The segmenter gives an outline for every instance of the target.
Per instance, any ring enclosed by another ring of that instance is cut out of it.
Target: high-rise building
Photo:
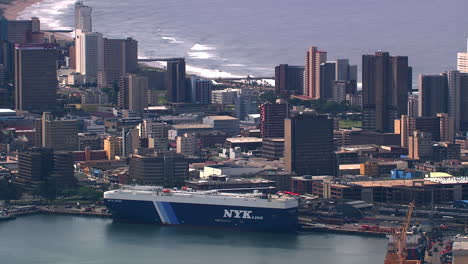
[[[184,185],[184,181],[188,179],[189,163],[182,155],[169,152],[159,154],[156,156],[151,156],[133,155],[130,160],[129,171],[130,176],[137,184],[146,185],[152,185],[168,187],[176,187]]]
[[[440,141],[441,139],[442,123],[439,117],[435,116],[427,117],[411,117],[406,115],[402,115],[400,120],[394,120],[399,124],[395,128],[395,133],[400,134],[401,140],[401,146],[408,149],[408,142],[409,136],[412,136],[414,131],[418,131],[428,133],[431,137],[431,141]]]
[[[236,100],[235,103],[235,111],[236,117],[240,119],[240,120],[244,120],[251,114],[257,114],[258,112],[257,92],[255,90],[251,89],[241,89],[237,94]]]
[[[410,95],[408,98],[408,116],[413,117],[419,116],[419,97],[416,95]]]
[[[139,133],[140,138],[167,138],[168,136],[168,130],[170,129],[170,125],[166,123],[153,121],[146,119],[142,121],[144,122],[138,125]]]
[[[303,112],[292,114],[290,118],[285,119],[285,155],[284,159],[285,163],[285,171],[294,172],[299,175],[337,175],[337,164],[334,145],[333,120],[323,115],[316,115],[312,113]]]
[[[138,76],[135,74],[128,74],[124,77],[129,79],[128,83],[129,85],[128,90],[129,100],[129,107],[128,109],[136,113],[137,115],[142,116],[144,110],[147,106],[148,78],[143,76]]]
[[[191,82],[190,101],[191,103],[200,104],[210,104],[211,102],[212,90],[212,81],[207,79],[201,79],[195,76],[192,76],[190,80]]]
[[[118,101],[118,105],[120,109],[128,110],[132,111],[136,116],[142,116],[144,110],[148,104],[148,100],[147,96],[148,92],[148,78],[143,76],[139,76],[135,74],[127,74],[122,76],[119,83]]]
[[[432,158],[433,151],[432,144],[432,135],[429,133],[416,130],[413,133],[409,138],[408,149],[410,158],[418,160],[431,160]]]
[[[437,116],[439,118],[440,122],[440,141],[445,142],[453,143],[455,138],[455,121],[454,117],[449,116],[447,113],[438,113]]]
[[[448,79],[446,74],[442,74],[440,75],[419,75],[418,90],[419,88],[419,116],[435,116],[439,113],[447,113],[448,111],[447,100],[448,102]]]
[[[57,63],[58,53],[54,46],[42,44],[17,44],[15,47],[15,108],[19,110],[37,112],[41,112],[55,109],[56,103],[56,92],[58,84],[57,79]]]
[[[332,84],[332,100],[338,103],[342,103],[342,102],[346,101],[346,90],[348,85],[348,81],[339,80],[337,81],[333,81]]]
[[[319,51],[317,47],[313,46],[306,52],[306,57],[304,77],[304,95],[305,95],[314,99],[319,99],[322,97],[321,93],[320,84],[320,65],[326,62],[327,58],[327,52]]]
[[[44,112],[42,117],[41,126],[42,143],[42,147],[54,149],[52,150],[57,151],[74,151],[78,150],[78,120],[55,120],[52,115],[52,114],[48,112]],[[36,127],[36,132],[38,129]]]
[[[335,80],[347,81],[350,80],[349,77],[349,60],[347,59],[337,59],[336,62],[336,69],[335,74],[336,72]]]
[[[277,100],[276,103],[265,103],[260,105],[260,129],[262,138],[284,138],[284,121],[288,116],[288,107],[287,103],[283,100]]]
[[[98,86],[102,87],[106,87],[110,85],[116,85],[123,74],[136,72],[138,65],[138,59],[137,55],[138,47],[138,42],[132,38],[122,39],[111,39],[103,38],[103,48],[104,56],[103,71],[100,71],[98,75]]]
[[[467,48],[467,52],[459,52],[457,55],[457,70],[462,73],[468,73],[468,46]],[[467,47],[468,45],[468,39],[467,41]]]
[[[98,73],[104,70],[104,44],[103,37],[102,33],[94,32],[85,32],[79,29],[76,32],[75,43],[76,71],[84,76],[85,83],[97,83]]]
[[[283,94],[288,95],[294,94],[295,95],[300,95],[304,93],[304,71],[306,69],[302,66],[291,66],[287,64],[281,64],[275,67],[275,95],[281,95]]]
[[[135,128],[129,128],[131,129],[126,128],[128,129],[123,129],[122,134],[122,155],[127,157],[131,154],[135,153],[135,150],[139,148],[140,146],[140,141],[139,130]]]
[[[333,89],[332,85],[335,80],[336,76],[336,63],[334,62],[325,62],[327,63],[322,63],[320,66],[320,90],[321,98],[324,99],[332,99],[333,97]]]
[[[137,72],[139,68],[138,63],[138,41],[132,38],[127,38],[125,41],[125,67],[126,73],[133,73]]]
[[[0,20],[0,40],[9,42],[15,44],[20,44],[31,43],[33,38],[33,33],[40,33],[40,20],[36,17],[32,17],[31,20]]]
[[[76,185],[77,180],[74,176],[74,163],[73,156],[71,152],[60,152],[55,151],[53,157],[53,168],[50,173],[48,180],[57,186],[64,187],[70,187]]]
[[[104,141],[104,149],[109,160],[114,160],[116,156],[122,156],[122,152],[123,146],[122,147],[123,142],[122,137],[108,136]]]
[[[81,1],[77,1],[75,4],[75,31],[80,30],[84,32],[92,32],[92,8],[89,6],[83,5],[85,4]]]
[[[192,133],[185,133],[185,134],[176,138],[176,152],[185,156],[185,157],[190,156],[196,156],[198,153],[200,148],[198,142],[198,140],[196,134]]]
[[[362,83],[363,97],[363,129],[380,132],[393,132],[394,120],[407,113],[408,89],[408,57],[401,56],[391,57],[388,52],[377,51],[374,55],[363,55]]]
[[[182,58],[167,62],[166,82],[167,96],[167,102],[187,102],[186,71],[185,62],[186,61]]]

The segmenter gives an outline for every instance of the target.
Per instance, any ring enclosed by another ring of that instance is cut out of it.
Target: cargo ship
[[[104,202],[111,213],[114,221],[123,222],[181,226],[204,227],[226,229],[273,232],[295,232],[298,228],[298,202],[296,198],[285,195],[267,195],[256,192],[247,194],[223,193],[216,191],[194,191],[188,188],[180,190],[174,189],[164,189],[160,187],[126,186],[120,189],[104,192]]]

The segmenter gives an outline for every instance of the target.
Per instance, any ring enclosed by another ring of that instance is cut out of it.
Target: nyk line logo
[[[263,216],[252,216],[253,211],[239,210],[230,210],[224,209],[224,214],[223,218],[232,218],[247,219],[251,219],[262,220],[263,218]]]

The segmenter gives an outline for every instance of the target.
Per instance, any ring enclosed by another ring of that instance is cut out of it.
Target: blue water
[[[374,264],[383,263],[386,251],[386,239],[326,234],[276,234],[220,231],[216,230],[163,227],[148,225],[115,224],[109,219],[91,218],[68,216],[35,215],[6,222],[0,222],[0,263],[31,264],[127,264],[131,263],[140,264],[266,264],[303,263],[319,264],[328,263],[351,264]]]
[[[361,64],[361,55],[385,49],[395,55],[408,55],[415,73],[436,73],[456,67],[456,53],[466,49],[466,44],[468,17],[466,13],[468,1],[464,0],[394,0],[390,1],[368,0],[292,0],[285,1],[271,0],[132,0],[126,1],[104,0],[89,0],[84,2],[94,7],[94,28],[110,37],[133,37],[140,41],[141,56],[152,57],[164,57],[185,56],[190,66],[187,70],[207,76],[253,75],[272,76],[276,65],[282,63],[299,65],[304,64],[305,52],[309,46],[315,45],[328,52],[328,59],[349,58],[353,64]],[[73,0],[46,0],[24,11],[20,17],[39,16],[46,27],[73,27]]]

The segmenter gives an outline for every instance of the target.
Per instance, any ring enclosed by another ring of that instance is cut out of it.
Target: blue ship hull
[[[169,225],[174,225],[228,229],[273,232],[295,232],[298,228],[298,217],[297,208],[284,209],[245,207],[240,207],[216,205],[181,203],[161,202],[130,200],[123,200],[105,199],[104,202],[111,213],[113,217],[114,221],[135,223]]]

